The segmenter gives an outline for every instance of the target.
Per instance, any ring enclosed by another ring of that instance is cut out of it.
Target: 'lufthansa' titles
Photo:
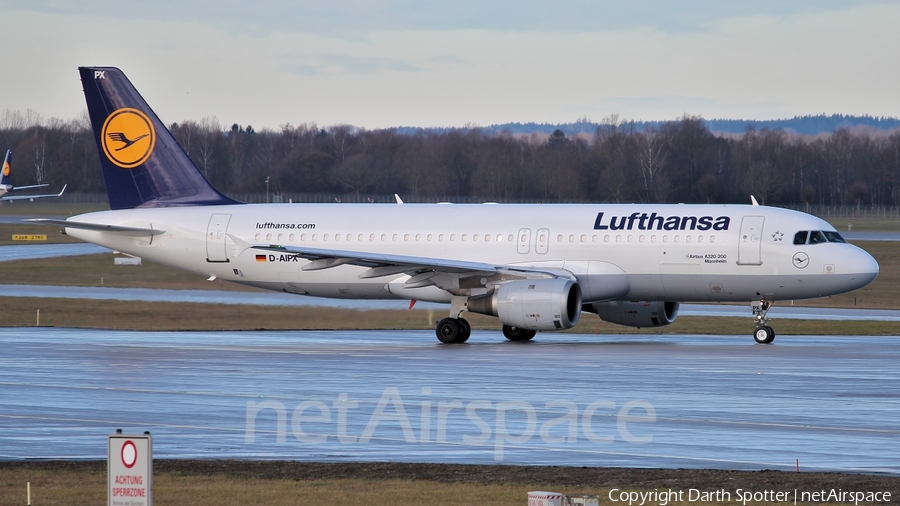
[[[635,212],[628,216],[611,216],[608,221],[604,219],[604,212],[599,212],[594,223],[594,230],[697,230],[701,231],[714,230],[720,231],[729,229],[730,217],[726,216],[713,217],[709,216],[665,216],[659,215],[655,212],[649,214],[645,213]]]

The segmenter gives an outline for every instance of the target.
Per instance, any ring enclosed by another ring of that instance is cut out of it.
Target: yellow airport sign
[[[12,241],[47,241],[47,235],[45,234],[12,234]]]

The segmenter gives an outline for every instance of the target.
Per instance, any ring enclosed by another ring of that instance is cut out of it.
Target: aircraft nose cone
[[[847,272],[857,274],[854,279],[857,288],[863,287],[875,280],[880,270],[879,264],[869,253],[864,250],[858,248],[848,258]]]

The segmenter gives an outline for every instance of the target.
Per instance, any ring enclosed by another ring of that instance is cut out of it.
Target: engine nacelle
[[[570,328],[577,324],[582,308],[582,297],[579,285],[572,280],[558,278],[554,279],[519,280],[503,283],[491,294],[482,297],[470,298],[466,308],[471,312],[496,316],[505,324],[531,330],[560,330]]]
[[[664,326],[674,322],[680,306],[680,302],[662,301],[646,302],[614,301],[590,304],[585,306],[584,310],[597,313],[602,321],[633,327],[655,327]]]

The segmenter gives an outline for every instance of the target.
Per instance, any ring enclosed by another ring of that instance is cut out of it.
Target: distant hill
[[[900,128],[900,119],[889,117],[835,115],[799,116],[788,119],[763,120],[712,119],[704,121],[712,132],[733,133],[743,133],[749,127],[759,130],[764,128],[773,129],[779,128],[799,134],[810,135],[833,132],[842,128],[869,127],[878,130],[891,130]],[[516,134],[544,133],[549,134],[558,129],[562,131],[568,136],[583,133],[593,134],[600,124],[588,121],[580,121],[572,123],[560,124],[538,123],[510,123],[478,127],[485,133],[497,134],[506,131]],[[400,127],[396,129],[399,134],[413,135],[419,132],[444,133],[455,130],[466,130],[467,128],[434,127],[430,128],[412,127]],[[641,131],[649,127],[657,128],[668,121],[634,121],[635,130]]]
[[[714,132],[743,133],[749,125],[758,130],[765,128],[774,129],[779,128],[792,131],[799,134],[813,135],[821,133],[830,133],[843,128],[851,128],[863,126],[879,130],[891,130],[900,128],[900,119],[888,117],[856,116],[848,116],[840,114],[811,116],[797,116],[791,119],[769,120],[727,120],[719,119],[706,121],[710,129]]]

